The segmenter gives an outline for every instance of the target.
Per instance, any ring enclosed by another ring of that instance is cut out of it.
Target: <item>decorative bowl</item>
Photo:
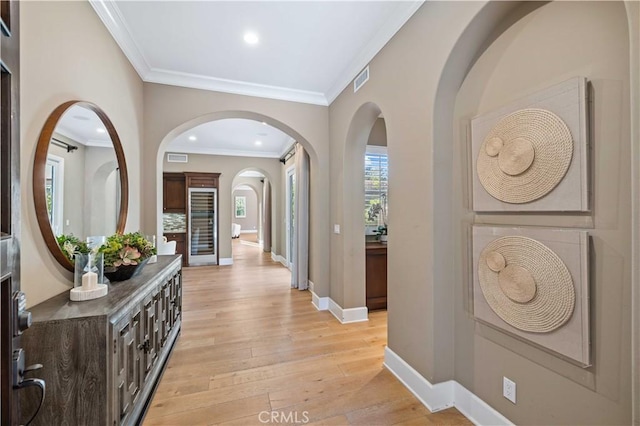
[[[149,259],[148,258],[136,265],[122,265],[118,267],[112,267],[114,266],[104,268],[104,276],[108,278],[110,282],[114,282],[123,281],[127,280],[139,274],[147,263]]]

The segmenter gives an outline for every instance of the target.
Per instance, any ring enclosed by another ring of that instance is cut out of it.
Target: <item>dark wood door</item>
[[[184,174],[180,173],[164,173],[163,178],[163,212],[168,213],[186,213],[186,182]]]
[[[0,424],[6,425],[17,424],[22,421],[19,417],[18,393],[23,391],[13,389],[13,354],[20,346],[20,335],[16,333],[17,319],[13,304],[14,297],[20,289],[20,194],[19,78],[19,1],[4,1],[0,2],[0,164],[0,402]]]

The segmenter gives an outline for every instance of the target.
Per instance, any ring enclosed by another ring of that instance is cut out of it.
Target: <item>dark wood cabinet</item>
[[[33,326],[24,333],[23,340],[27,353],[27,364],[43,363],[42,376],[46,381],[47,391],[45,402],[34,424],[48,425],[57,424],[107,425],[112,426],[140,424],[180,330],[181,324],[182,277],[181,264],[178,256],[159,256],[157,263],[147,265],[138,277],[110,285],[108,296],[85,302],[70,302],[66,292],[32,308]],[[24,402],[30,410],[37,401],[28,399]]]
[[[175,233],[165,233],[164,235],[167,239],[167,241],[176,241],[176,254],[182,254],[182,260],[183,266],[187,266],[187,258],[186,233],[182,232],[177,232]]]
[[[218,188],[218,180],[221,173],[204,173],[186,172],[184,174],[186,178],[187,188]]]
[[[383,309],[387,309],[387,245],[379,243],[366,243],[366,305],[369,310]]]
[[[186,213],[186,181],[184,173],[163,173],[163,213]]]

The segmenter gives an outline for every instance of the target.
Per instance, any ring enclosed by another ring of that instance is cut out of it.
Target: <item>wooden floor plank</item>
[[[341,324],[327,311],[318,312],[312,305],[309,292],[289,288],[290,272],[257,247],[241,240],[233,240],[234,262],[232,266],[194,267],[183,270],[183,314],[182,331],[144,421],[145,425],[199,425],[203,424],[236,425],[293,424],[332,425],[471,425],[455,408],[432,414],[382,365],[387,336],[386,311],[370,312],[368,322]]]

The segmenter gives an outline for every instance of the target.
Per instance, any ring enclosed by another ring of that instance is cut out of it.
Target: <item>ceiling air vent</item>
[[[369,78],[369,66],[367,66],[354,80],[354,93],[358,91],[368,80]]]
[[[167,161],[169,162],[182,163],[187,163],[188,161],[188,157],[186,154],[182,154],[168,153],[167,156]]]

